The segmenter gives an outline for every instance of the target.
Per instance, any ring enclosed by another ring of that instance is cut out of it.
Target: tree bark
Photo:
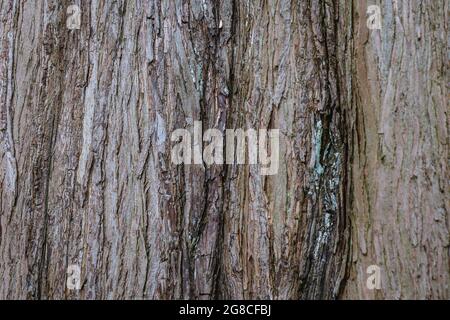
[[[366,0],[247,1],[225,0],[46,1],[0,0],[0,299],[405,299],[449,299],[450,255],[448,184],[447,21],[448,1],[390,0],[373,2],[381,8],[382,30],[367,29]],[[217,128],[225,135],[226,129],[280,129],[279,172],[268,177],[260,174],[261,165],[176,165],[171,161],[172,132],[183,127],[193,133],[195,121],[201,121],[203,129]],[[67,269],[71,264],[80,266],[82,283],[80,291],[66,288]],[[371,290],[366,286],[367,268],[373,264],[381,268],[381,290]],[[81,8],[81,29],[67,29],[67,6],[74,4]]]
[[[345,95],[347,110],[347,139],[350,150],[348,166],[351,175],[348,180],[349,196],[349,215],[352,227],[352,256],[344,298],[355,297],[389,299],[448,299],[450,292],[450,263],[448,159],[448,95],[447,91],[448,67],[448,1],[382,1],[383,30],[374,32],[365,28],[365,18],[363,13],[368,4],[364,1],[356,1],[345,9],[354,22],[348,32],[352,36],[347,43],[344,81],[348,90]],[[365,285],[366,269],[368,265],[377,265],[381,267],[382,290],[368,291]]]

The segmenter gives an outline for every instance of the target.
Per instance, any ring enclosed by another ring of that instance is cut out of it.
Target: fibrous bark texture
[[[353,1],[352,6],[346,5],[346,16],[353,19],[347,40],[345,69],[342,81],[346,88],[345,96],[347,111],[346,137],[350,151],[347,167],[351,173],[348,179],[348,212],[352,227],[352,258],[344,297],[384,298],[395,299],[450,299],[450,261],[449,212],[448,123],[449,116],[448,91],[448,1],[414,1],[380,1],[383,30],[374,32],[365,28],[364,12],[367,6],[366,1]],[[368,291],[362,279],[369,264],[381,266],[382,290]]]
[[[390,0],[367,2],[363,0],[175,0],[72,0],[0,0],[0,299],[406,299],[450,299],[449,177],[448,160],[448,0]],[[261,164],[174,164],[170,154],[175,144],[170,135],[179,128],[194,132],[194,123],[199,121],[204,129],[219,129],[225,137],[226,129],[280,129],[278,173],[261,176]],[[381,10],[382,30],[370,30],[366,22],[368,5],[377,5]],[[66,286],[68,266],[77,265],[81,270],[81,288],[73,291]],[[367,286],[367,268],[372,265],[380,267],[381,288],[374,290]],[[79,5],[81,15],[80,29],[67,28],[68,6]]]

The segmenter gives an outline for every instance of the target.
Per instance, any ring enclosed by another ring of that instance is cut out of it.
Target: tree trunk
[[[382,30],[370,30],[367,26],[367,1],[312,0],[292,1],[137,0],[133,1],[0,0],[0,299],[267,299],[450,298],[450,256],[448,184],[447,22],[448,1],[424,0],[386,0],[381,3]],[[175,164],[170,155],[176,142],[170,137],[177,128],[193,131],[198,120],[204,129],[215,128],[226,134],[226,129],[280,129],[278,173],[274,175],[261,175],[261,164]],[[381,269],[381,289],[371,291],[367,286],[367,268],[373,264]],[[67,29],[67,8],[75,3],[81,10],[81,29]],[[71,291],[66,284],[70,264],[81,268],[81,289]]]
[[[352,25],[347,32],[352,38],[347,40],[345,70],[342,78],[346,88],[345,99],[348,108],[347,113],[346,137],[350,151],[347,167],[351,173],[348,179],[348,213],[352,227],[352,257],[343,297],[403,299],[450,299],[450,287],[449,187],[448,148],[448,97],[447,88],[448,70],[448,1],[382,1],[383,30],[379,31],[368,30],[365,26],[367,1],[355,1],[346,7],[347,16],[352,17]],[[370,265],[378,265],[381,269],[381,290],[369,291],[363,278],[367,277],[366,268]]]

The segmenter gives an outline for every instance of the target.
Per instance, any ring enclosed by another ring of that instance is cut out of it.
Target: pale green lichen
[[[321,154],[320,156],[322,145],[322,141],[323,129],[322,122],[320,119],[316,124],[313,132],[313,136],[312,143],[314,151],[314,165],[312,175],[312,182],[316,191],[319,189],[321,175],[324,173],[324,169],[320,162]],[[310,194],[312,195],[313,191],[311,189]]]
[[[322,140],[323,130],[322,122],[320,119],[316,124],[315,131],[314,129],[313,145],[315,149],[315,164],[314,169],[315,173],[319,176],[323,174],[324,170],[320,162],[320,160],[321,156],[320,156],[322,144]]]

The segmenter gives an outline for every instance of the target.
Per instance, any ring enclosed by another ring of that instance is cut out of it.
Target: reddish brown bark
[[[0,298],[32,299],[217,299],[266,299],[449,298],[448,135],[447,71],[448,3],[444,1],[384,1],[380,4],[383,22],[381,31],[367,29],[367,1],[210,1],[42,1],[0,0]],[[175,165],[171,160],[171,132],[182,127],[192,132],[194,121],[202,121],[203,128],[230,129],[280,129],[280,163],[277,175],[261,176],[260,165]],[[67,266],[76,264],[81,268],[82,290],[67,290]],[[67,6],[75,4],[81,8],[81,29],[67,29]],[[381,290],[369,290],[366,284],[370,264],[381,268]]]

